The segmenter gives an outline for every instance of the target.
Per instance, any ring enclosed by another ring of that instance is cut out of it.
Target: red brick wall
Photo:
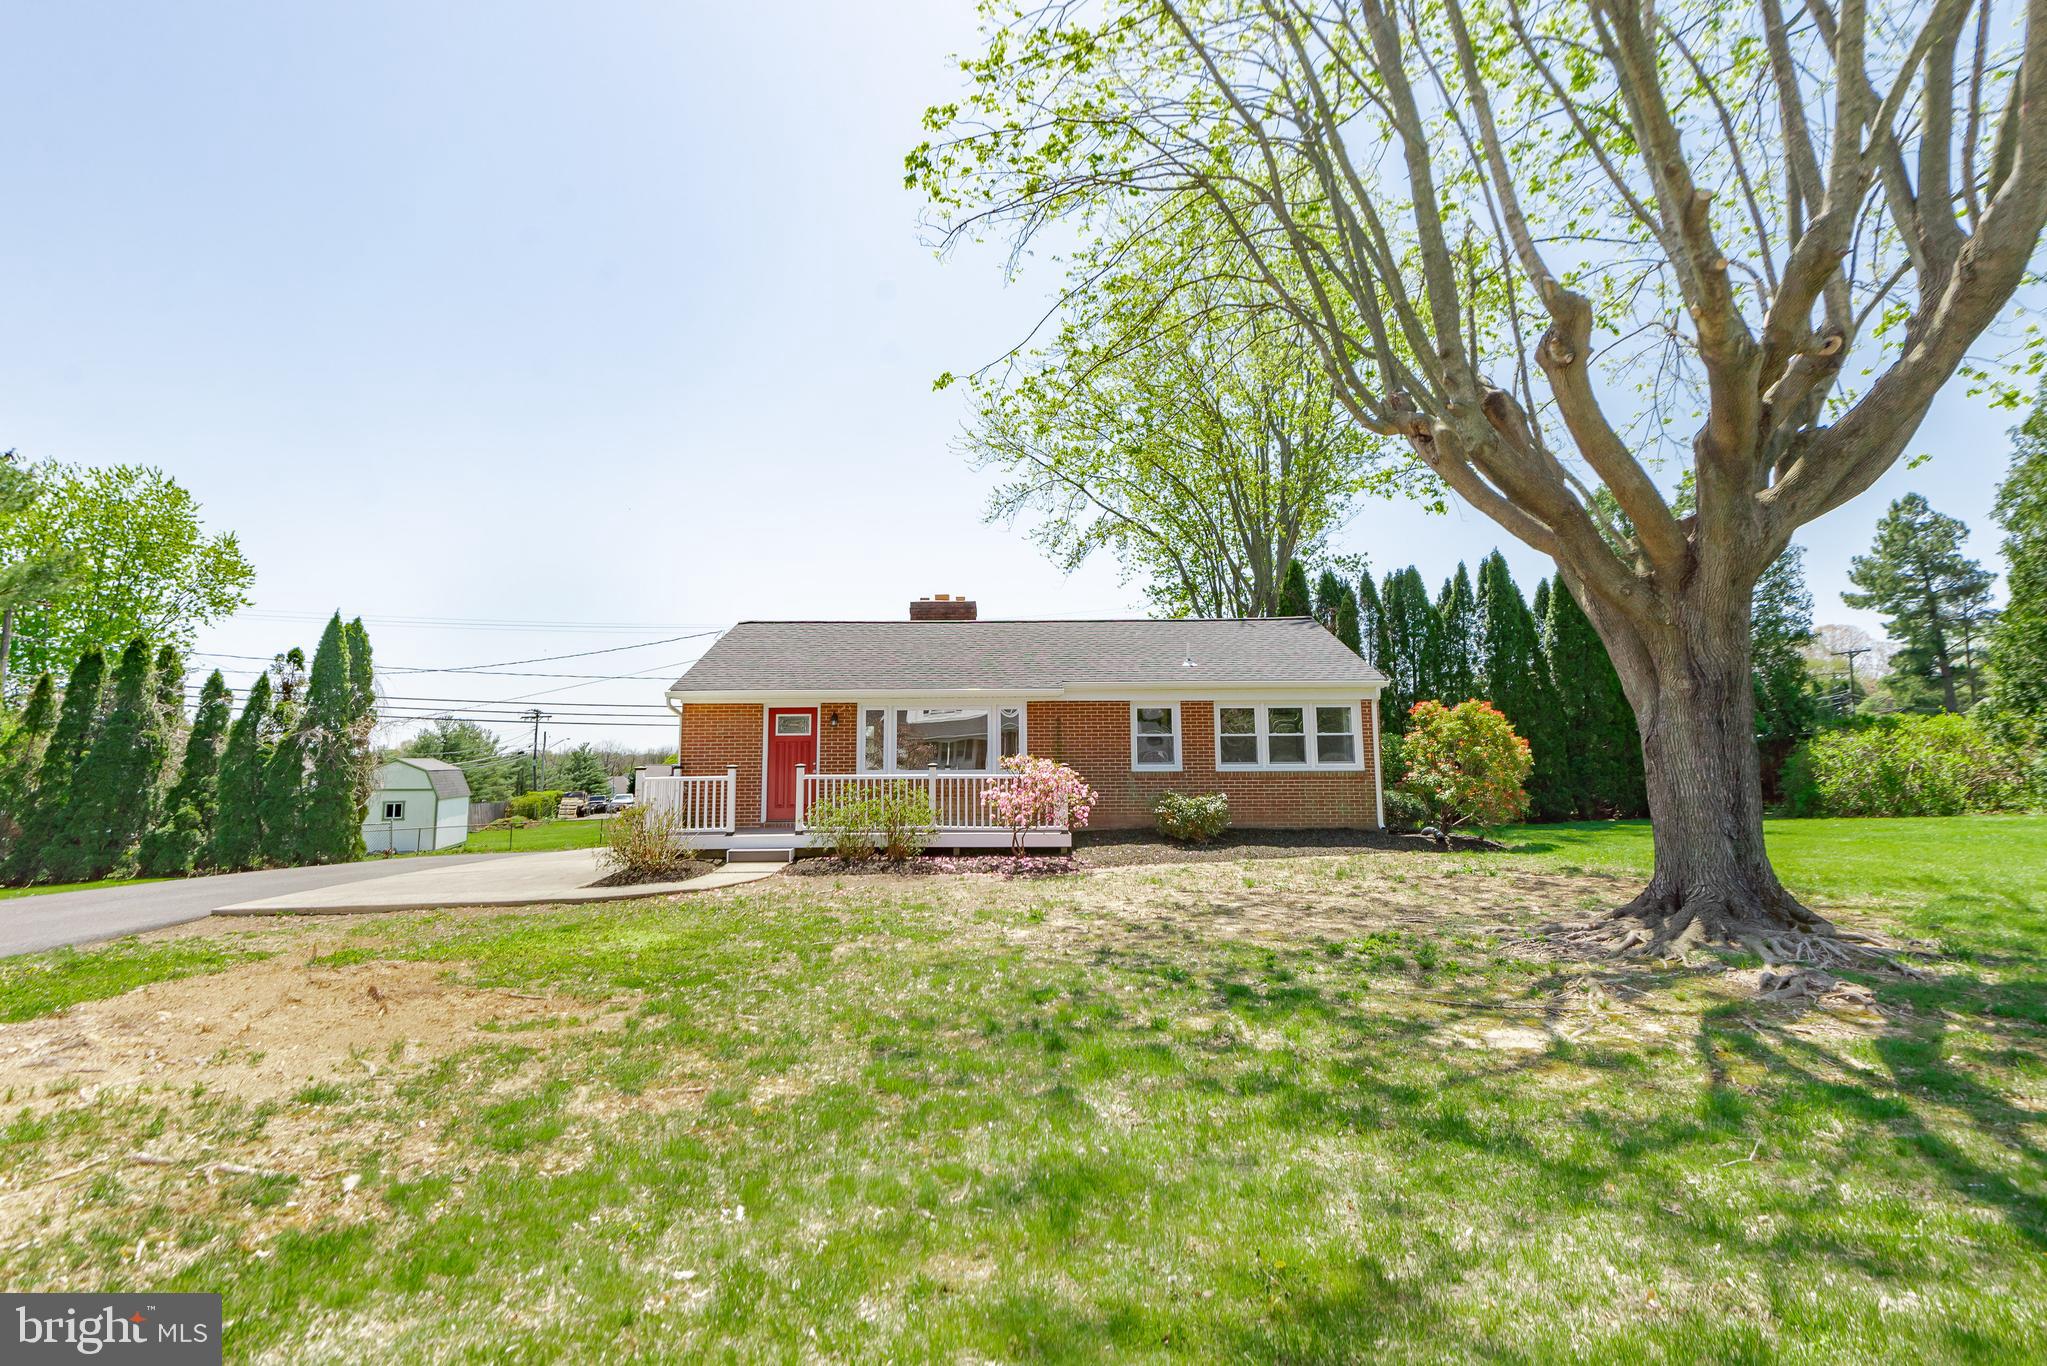
[[[1377,823],[1370,717],[1374,703],[1360,702],[1364,771],[1217,772],[1214,766],[1215,727],[1212,701],[1186,700],[1179,703],[1183,767],[1177,772],[1132,771],[1129,703],[1125,702],[1034,701],[1029,704],[1028,743],[1031,753],[1052,757],[1075,768],[1101,795],[1090,826],[1107,829],[1140,827],[1152,824],[1151,806],[1161,794],[1169,790],[1195,795],[1219,792],[1228,793],[1232,824],[1247,828],[1373,828]]]
[[[740,826],[756,825],[760,820],[764,730],[764,709],[759,703],[736,704],[685,704],[682,709],[679,771],[684,774],[723,774],[729,766],[737,766],[735,801]]]
[[[1233,825],[1249,828],[1372,828],[1377,821],[1373,787],[1376,764],[1372,750],[1371,701],[1360,701],[1364,771],[1217,772],[1214,767],[1213,702],[1190,700],[1180,702],[1182,769],[1177,772],[1133,772],[1130,765],[1130,710],[1127,702],[1036,701],[1028,703],[1027,738],[1030,751],[1072,765],[1102,795],[1090,824],[1107,829],[1149,826],[1152,803],[1165,791],[1229,794]],[[743,826],[760,820],[764,713],[760,704],[685,704],[681,732],[681,772],[689,774],[720,774],[736,765],[738,817]],[[855,772],[860,719],[853,703],[823,703],[819,710],[820,772]]]

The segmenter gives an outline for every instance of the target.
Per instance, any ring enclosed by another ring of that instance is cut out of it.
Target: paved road
[[[401,858],[335,866],[280,869],[175,880],[122,887],[47,894],[0,900],[0,957],[67,945],[84,944],[203,918],[220,906],[267,896],[376,879],[421,870],[425,859]],[[439,855],[431,860],[433,867],[521,856],[517,854]]]

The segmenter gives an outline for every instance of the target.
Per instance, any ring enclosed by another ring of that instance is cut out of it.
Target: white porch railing
[[[991,789],[1018,784],[1022,780],[1013,775],[947,772],[933,767],[922,773],[814,774],[798,765],[795,831],[806,831],[808,815],[815,807],[849,796],[870,795],[893,788],[920,791],[928,798],[940,831],[992,831],[1009,829],[988,807],[983,795]],[[1065,830],[1064,811],[1056,814],[1053,822],[1031,827],[1034,831]]]
[[[682,834],[716,833],[729,834],[736,832],[736,767],[729,767],[723,775],[690,775],[640,778],[636,788],[636,800],[640,805],[663,811],[672,811],[680,817]]]

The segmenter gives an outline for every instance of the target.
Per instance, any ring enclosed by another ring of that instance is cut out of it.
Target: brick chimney
[[[908,618],[912,621],[973,621],[977,619],[977,604],[961,595],[938,594],[912,601]]]

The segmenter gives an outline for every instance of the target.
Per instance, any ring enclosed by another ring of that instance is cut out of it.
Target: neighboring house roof
[[[430,758],[402,756],[386,762],[408,765],[426,773],[437,797],[467,797],[471,793],[463,772],[458,765]]]
[[[968,690],[1060,693],[1120,687],[1172,688],[1192,697],[1208,686],[1243,688],[1264,685],[1380,685],[1386,678],[1310,617],[1259,619],[741,622],[725,633],[669,690],[678,699],[705,693],[861,693]]]

